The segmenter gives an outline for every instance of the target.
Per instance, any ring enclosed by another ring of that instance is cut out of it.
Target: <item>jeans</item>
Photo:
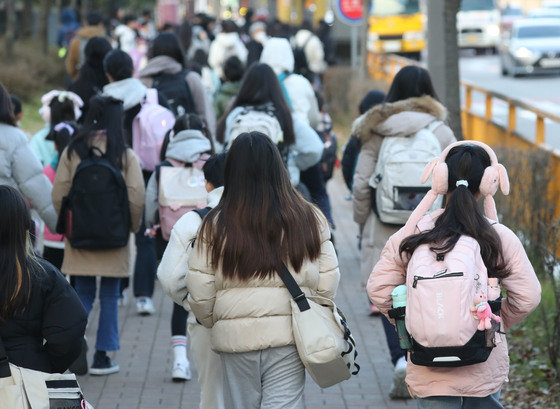
[[[157,260],[156,249],[154,239],[149,237],[144,234],[146,229],[145,223],[143,218],[140,230],[136,233],[135,238],[137,250],[135,267],[133,288],[135,297],[152,297],[154,290],[154,285],[157,269]]]
[[[186,325],[187,327],[187,321],[189,314],[189,312],[185,310],[183,306],[173,303],[173,310],[171,320],[171,336],[186,336],[187,332]]]
[[[388,347],[391,355],[391,360],[394,366],[398,360],[405,355],[404,351],[400,347],[398,336],[395,326],[392,325],[385,316],[381,317],[386,338]]]
[[[100,283],[99,295],[100,307],[99,323],[97,333],[97,337],[95,349],[98,351],[115,351],[119,349],[118,307],[118,299],[120,292],[120,278],[102,277]],[[97,285],[97,277],[76,276],[75,285],[76,292],[88,314],[91,312],[96,295]]]
[[[483,398],[471,397],[438,396],[418,399],[418,408],[421,409],[503,409],[503,406],[499,403],[500,391]]]
[[[334,225],[334,221],[332,215],[330,200],[326,190],[326,186],[321,169],[320,163],[319,163],[306,170],[301,172],[300,177],[300,182],[304,184],[309,190],[313,203],[317,205],[323,213],[331,225]]]

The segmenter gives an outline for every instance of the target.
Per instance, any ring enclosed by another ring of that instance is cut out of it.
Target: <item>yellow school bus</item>
[[[379,53],[392,53],[405,54],[412,57],[419,57],[421,51],[426,47],[425,32],[425,28],[426,18],[421,9],[419,0],[373,0],[370,16],[370,23],[368,43],[369,50]]]

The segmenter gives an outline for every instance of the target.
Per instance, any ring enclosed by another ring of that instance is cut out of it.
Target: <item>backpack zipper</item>
[[[455,272],[447,273],[447,269],[446,269],[436,273],[433,277],[414,276],[414,279],[412,287],[416,289],[419,280],[426,280],[442,278],[455,277],[463,276],[463,272]]]

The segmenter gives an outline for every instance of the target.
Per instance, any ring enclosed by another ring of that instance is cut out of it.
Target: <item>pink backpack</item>
[[[482,259],[478,242],[471,237],[461,236],[453,249],[445,255],[439,255],[430,249],[428,244],[420,245],[414,252],[408,264],[406,282],[407,289],[406,328],[411,337],[412,347],[410,357],[413,364],[434,367],[452,367],[463,366],[486,361],[492,349],[487,347],[486,332],[476,330],[479,323],[472,314],[470,309],[477,293],[482,290],[486,295],[488,278],[487,270]]]
[[[132,128],[132,137],[133,149],[139,158],[143,170],[154,171],[155,167],[160,161],[160,151],[165,136],[168,131],[172,129],[175,123],[175,118],[172,112],[158,104],[158,97],[156,89],[148,89],[140,111],[133,121]]]
[[[207,192],[205,186],[205,180],[202,168],[204,164],[209,156],[205,154],[196,162],[192,166],[186,167],[181,163],[177,163],[172,166],[163,166],[159,167],[159,178],[158,197],[160,226],[163,239],[169,241],[171,232],[177,221],[185,214],[190,211],[197,209],[204,209],[207,205]]]

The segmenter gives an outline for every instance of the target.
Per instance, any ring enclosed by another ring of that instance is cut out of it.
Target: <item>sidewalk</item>
[[[328,184],[336,226],[335,238],[340,262],[341,280],[336,301],[346,316],[357,343],[359,356],[357,361],[361,367],[360,374],[341,384],[322,390],[308,377],[305,392],[306,409],[391,409],[416,408],[413,400],[391,400],[388,396],[393,371],[380,318],[369,316],[367,298],[360,282],[359,253],[356,243],[357,228],[352,219],[352,203],[343,199],[347,192],[339,174]],[[119,373],[104,377],[83,376],[78,379],[88,400],[98,409],[197,409],[200,391],[196,379],[196,372],[193,367],[193,380],[183,384],[176,384],[171,381],[170,374],[172,359],[170,336],[171,301],[162,294],[157,282],[153,301],[157,311],[154,316],[142,317],[136,315],[134,301],[129,289],[129,304],[119,312],[121,335],[121,350],[114,355],[121,368]],[[98,317],[97,305],[91,315],[91,323],[87,331],[90,347],[88,355],[91,363]]]

